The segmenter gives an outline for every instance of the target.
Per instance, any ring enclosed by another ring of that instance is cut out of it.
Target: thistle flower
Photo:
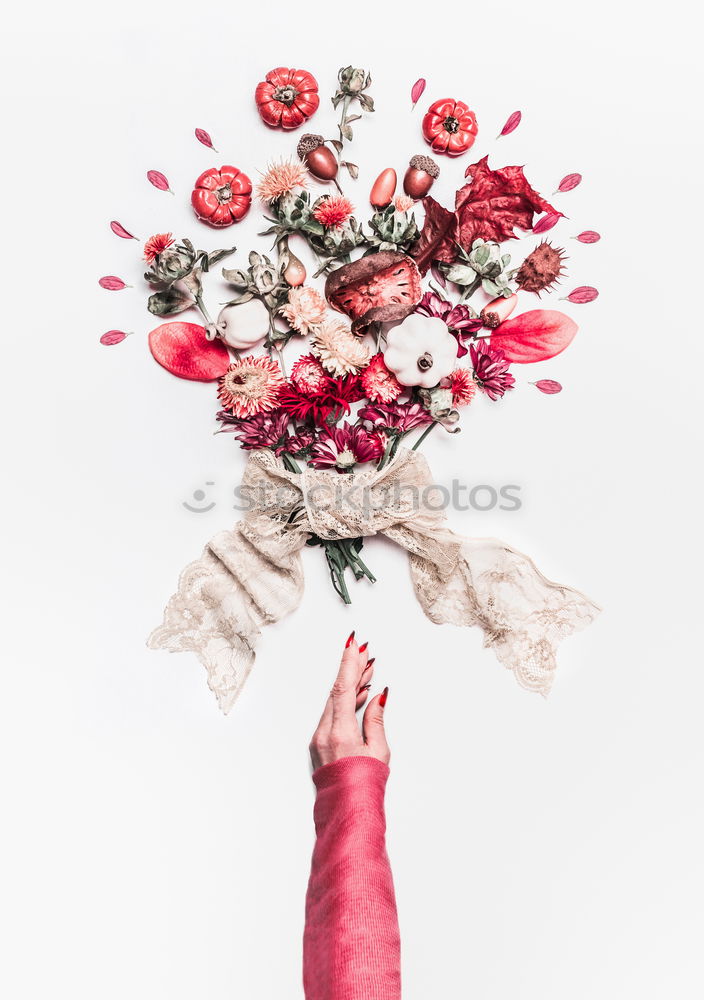
[[[275,408],[279,393],[285,382],[279,366],[265,356],[260,357],[249,357],[231,364],[219,381],[218,397],[223,406],[232,411],[238,418],[246,418]]]
[[[308,173],[303,163],[296,159],[290,158],[269,164],[266,172],[261,175],[261,179],[255,191],[260,199],[269,203],[276,201],[284,195],[297,188],[305,188],[308,180]]]
[[[302,286],[289,290],[287,303],[281,307],[280,312],[291,326],[303,335],[311,333],[324,319],[327,311],[327,302],[314,288]]]
[[[161,253],[166,249],[174,245],[175,241],[172,233],[153,234],[145,243],[143,259],[150,263]]]
[[[348,221],[354,211],[354,207],[348,199],[340,194],[335,196],[327,196],[319,200],[312,211],[315,219],[327,228],[339,229]]]
[[[314,395],[324,391],[329,380],[328,376],[317,359],[310,355],[306,355],[299,358],[294,364],[291,370],[290,380],[297,390],[305,394]]]
[[[415,203],[413,199],[405,194],[397,194],[393,200],[393,204],[396,211],[401,213],[406,212],[413,208]]]
[[[509,363],[506,359],[503,351],[486,345],[480,340],[470,346],[469,350],[474,372],[475,379],[484,392],[493,400],[501,397],[509,389],[513,388],[515,384],[515,378],[509,372]]]
[[[325,468],[334,467],[340,472],[350,471],[356,463],[374,461],[381,457],[383,450],[383,445],[379,436],[368,431],[360,425],[352,426],[347,421],[338,426],[322,431],[318,439],[312,446],[310,461],[315,468]]]
[[[472,372],[466,368],[457,368],[448,376],[449,388],[452,394],[452,399],[455,406],[465,405],[471,402],[476,392],[476,384],[473,378]]]
[[[379,352],[372,357],[368,365],[361,374],[360,379],[361,384],[367,397],[374,402],[388,403],[393,401],[403,392],[403,388],[394,375],[386,366],[383,359],[383,353]]]
[[[330,318],[316,328],[310,352],[318,358],[325,370],[338,377],[357,372],[369,363],[370,349],[351,333],[350,329],[341,319]]]

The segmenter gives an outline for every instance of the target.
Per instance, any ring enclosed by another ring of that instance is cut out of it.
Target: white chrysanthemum
[[[331,319],[326,320],[316,328],[314,338],[310,349],[312,354],[319,359],[322,366],[335,377],[357,372],[368,364],[371,353],[370,348],[353,335],[350,329],[341,319]]]

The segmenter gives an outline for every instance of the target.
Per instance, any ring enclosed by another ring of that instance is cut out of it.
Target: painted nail
[[[376,657],[373,657],[368,660],[366,665],[365,670],[370,668],[375,661]]]
[[[379,699],[379,707],[384,708],[387,701],[389,689],[387,685],[384,689]]]
[[[347,640],[345,646],[345,648],[349,648],[353,641],[355,636],[355,630],[353,630]]]
[[[360,688],[360,691],[369,690],[371,687],[371,683],[367,683]]]
[[[364,652],[367,648],[368,644],[369,643],[365,641],[362,645],[360,645],[358,650],[360,653]]]

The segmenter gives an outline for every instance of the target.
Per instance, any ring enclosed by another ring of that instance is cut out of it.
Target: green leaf
[[[168,290],[156,293],[150,296],[147,303],[149,311],[153,314],[159,316],[164,316],[173,315],[184,311],[189,308],[194,304],[191,296],[170,286]]]

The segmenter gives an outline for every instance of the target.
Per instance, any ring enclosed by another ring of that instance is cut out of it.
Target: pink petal
[[[127,230],[118,222],[113,220],[110,224],[110,227],[113,232],[116,235],[124,239],[137,239],[137,237],[132,234]]]
[[[530,384],[535,385],[543,394],[556,394],[562,391],[562,385],[556,381],[548,379],[544,379]]]
[[[120,278],[115,276],[104,276],[99,279],[99,284],[103,289],[114,291],[124,289],[128,287],[124,281]]]
[[[413,86],[411,91],[412,107],[414,108],[426,88],[426,80],[420,77]]]
[[[153,186],[162,191],[171,191],[169,183],[164,174],[155,170],[149,170],[147,173],[147,177],[149,181]]]
[[[533,226],[532,231],[536,234],[544,233],[553,228],[562,216],[558,213],[547,213],[540,218]]]
[[[131,334],[116,330],[109,330],[100,337],[100,344],[107,346],[112,346],[120,343]]]
[[[587,244],[592,244],[598,242],[601,238],[600,234],[595,231],[586,230],[577,235],[575,238],[582,243]]]
[[[560,192],[565,192],[570,191],[577,187],[582,182],[582,175],[578,173],[572,173],[567,175],[561,180],[555,193]]]
[[[196,127],[195,131],[195,135],[199,142],[217,152],[212,142],[210,135],[204,130]]]
[[[572,291],[569,295],[563,298],[575,304],[585,304],[593,301],[598,297],[599,293],[597,289],[591,286],[579,286]]]
[[[512,319],[505,320],[490,336],[490,345],[503,351],[508,361],[516,363],[531,363],[549,359],[562,352],[571,342],[578,330],[577,324],[567,315],[558,311],[548,310],[531,310]]]
[[[508,135],[516,129],[520,123],[522,118],[522,114],[521,111],[514,111],[507,120],[497,138],[503,136]]]

